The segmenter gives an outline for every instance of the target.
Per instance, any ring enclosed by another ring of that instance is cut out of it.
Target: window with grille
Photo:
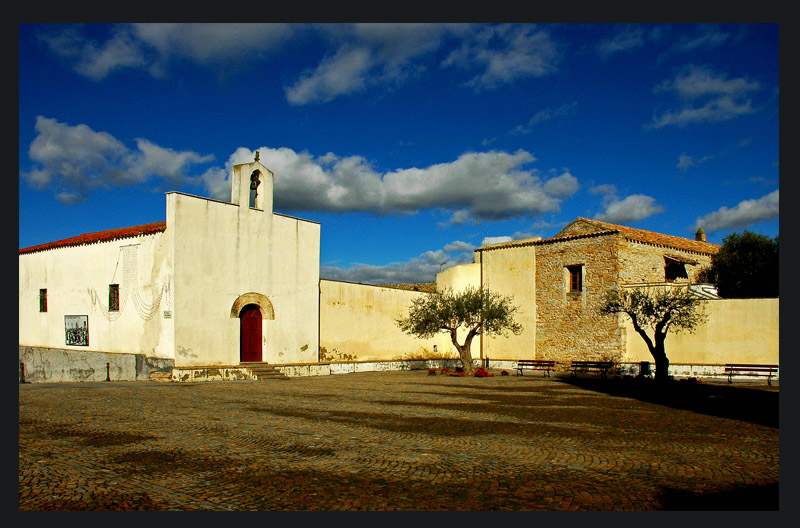
[[[576,265],[572,266],[568,266],[567,268],[569,276],[568,281],[568,291],[571,293],[578,293],[582,292],[582,265]]]
[[[109,311],[119,311],[119,284],[109,284]]]
[[[42,312],[47,312],[47,289],[40,289],[39,292],[39,311]]]

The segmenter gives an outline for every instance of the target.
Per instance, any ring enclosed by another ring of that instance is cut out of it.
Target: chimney
[[[706,240],[706,235],[703,229],[699,228],[696,233],[695,236],[695,240],[705,242]]]

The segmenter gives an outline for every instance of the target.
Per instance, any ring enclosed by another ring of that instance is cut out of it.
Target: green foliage
[[[413,300],[410,306],[408,315],[395,321],[402,331],[421,338],[429,338],[440,332],[454,332],[460,328],[482,333],[496,335],[519,334],[522,330],[522,326],[513,320],[518,308],[512,305],[512,297],[483,289],[469,288],[461,292],[454,292],[450,289],[421,296]]]
[[[685,287],[674,286],[670,287],[612,289],[607,292],[600,308],[602,314],[614,314],[623,313],[630,317],[636,329],[645,328],[666,334],[672,328],[675,332],[686,331],[692,333],[696,327],[705,322],[707,317],[702,308],[702,301]]]
[[[725,237],[721,249],[713,256],[709,276],[714,279],[720,296],[726,298],[752,298],[779,297],[779,244],[778,237],[773,238],[745,230],[742,234],[733,233]]]

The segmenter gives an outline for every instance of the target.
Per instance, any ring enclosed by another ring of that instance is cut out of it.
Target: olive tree
[[[455,292],[451,289],[439,290],[413,299],[406,316],[396,320],[397,325],[405,332],[420,338],[430,338],[440,332],[449,334],[452,342],[459,354],[465,375],[475,374],[470,347],[475,336],[480,334],[506,336],[510,333],[519,334],[522,330],[522,326],[513,320],[519,308],[512,305],[512,297],[482,289],[470,287],[463,291]],[[458,343],[457,333],[460,328],[467,331],[463,344]]]
[[[665,342],[668,332],[673,329],[675,333],[682,331],[692,332],[707,320],[701,299],[693,294],[687,286],[661,286],[659,287],[615,288],[607,291],[599,309],[600,313],[607,315],[616,314],[624,314],[629,317],[635,330],[646,343],[656,365],[655,379],[661,381],[668,379],[669,360],[666,353]],[[652,331],[652,338],[647,332]]]

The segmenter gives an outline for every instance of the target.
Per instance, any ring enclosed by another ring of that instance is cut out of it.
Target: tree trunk
[[[660,338],[656,335],[656,343],[649,349],[655,361],[656,368],[655,377],[655,381],[667,381],[669,378],[669,360],[665,352],[664,338]]]
[[[458,351],[462,364],[462,368],[465,376],[474,376],[474,367],[471,355],[471,343],[474,333],[470,332],[465,340],[464,345],[460,345],[457,341],[457,337],[455,332],[451,332],[451,340]]]

